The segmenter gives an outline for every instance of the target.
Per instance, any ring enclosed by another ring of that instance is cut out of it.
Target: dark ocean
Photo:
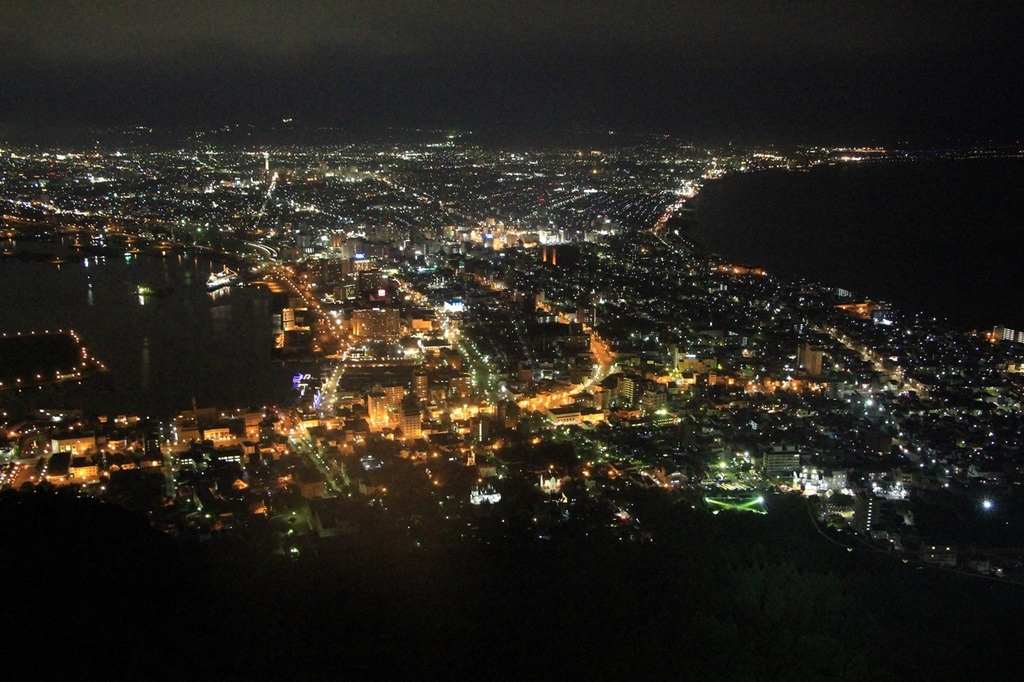
[[[856,291],[857,296],[891,302],[907,312],[925,312],[964,329],[983,329],[998,325],[1024,329],[1024,212],[1020,206],[1024,190],[1024,158],[1003,159],[878,162],[822,167],[806,172],[772,171],[734,175],[707,185],[697,197],[694,236],[704,246],[734,262],[763,267],[774,274],[807,279]]]

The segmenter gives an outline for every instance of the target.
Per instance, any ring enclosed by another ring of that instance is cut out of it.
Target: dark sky
[[[527,131],[577,127],[676,133],[719,140],[870,143],[1017,140],[1024,131],[1024,2],[868,2],[819,0],[812,2],[514,0],[507,2],[374,1],[89,0],[3,0],[0,16],[0,131],[39,126],[134,125],[218,125],[228,123],[268,123],[292,116],[296,122],[348,127],[430,126]]]

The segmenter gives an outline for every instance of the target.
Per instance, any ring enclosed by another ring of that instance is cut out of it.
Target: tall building
[[[620,405],[630,407],[635,407],[638,390],[638,383],[634,377],[628,376],[621,376],[618,381],[617,397],[617,401]]]
[[[383,289],[385,297],[388,284],[387,278],[376,268],[353,269],[357,284],[357,295],[364,300],[368,300],[375,296]],[[356,266],[367,261],[353,261],[353,264]]]
[[[487,441],[489,437],[491,428],[491,418],[481,415],[470,419],[470,436],[472,439],[482,443]]]
[[[1007,341],[1020,343],[1024,343],[1024,332],[1019,331],[1004,327],[998,326],[993,328],[993,332],[989,335],[990,340],[994,342],[999,341]]]
[[[412,393],[421,400],[428,400],[428,389],[429,385],[428,374],[424,371],[420,370],[414,373],[412,383]]]
[[[597,318],[596,309],[596,305],[592,304],[587,305],[579,305],[577,309],[576,318],[578,322],[592,328],[596,326]]]
[[[387,405],[387,409],[392,410],[398,410],[400,407],[405,394],[405,388],[402,386],[386,386],[381,389],[385,396],[385,400]]]
[[[367,409],[369,425],[372,430],[378,430],[387,426],[388,422],[388,412],[387,395],[382,391],[376,390],[367,394]]]
[[[778,445],[763,453],[762,460],[762,467],[764,472],[769,475],[793,474],[801,469],[800,451],[796,446]]]
[[[517,403],[511,400],[506,400],[498,403],[497,408],[498,425],[502,428],[511,430],[517,428],[521,411]]]
[[[338,257],[323,257],[310,260],[308,264],[310,274],[313,281],[321,285],[327,285],[342,282],[349,273],[349,261]]]
[[[350,271],[359,273],[372,271],[376,269],[374,262],[367,258],[365,254],[356,254],[351,258]]]
[[[797,358],[798,367],[800,371],[810,376],[822,376],[823,351],[819,348],[814,347],[806,343],[800,345],[798,349]]]
[[[402,409],[401,418],[401,426],[403,438],[408,439],[413,439],[420,438],[422,434],[422,414],[419,406],[407,405]]]
[[[460,374],[452,377],[449,381],[449,398],[466,398],[471,394],[472,386],[471,379],[468,374]]]
[[[372,308],[368,309],[357,309],[352,312],[352,329],[355,336],[359,338],[377,340],[384,340],[398,338],[400,329],[399,312],[397,308]]]

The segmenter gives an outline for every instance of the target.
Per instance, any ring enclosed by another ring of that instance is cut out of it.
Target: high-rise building
[[[367,394],[367,409],[369,425],[372,430],[377,430],[386,427],[388,423],[388,412],[387,395],[382,391],[376,390]]]
[[[490,435],[491,419],[486,416],[481,415],[470,419],[470,436],[472,439],[482,443],[487,441]]]
[[[428,374],[424,371],[421,370],[414,373],[412,383],[412,393],[419,399],[424,400],[428,399],[428,389],[429,385]]]
[[[821,376],[822,372],[823,352],[821,349],[805,343],[800,345],[798,349],[797,358],[798,367],[800,371],[810,376]]]
[[[345,259],[334,257],[324,257],[322,258],[315,258],[309,261],[308,265],[311,277],[313,281],[320,285],[325,285],[342,282],[349,273],[349,261]]]
[[[422,434],[422,414],[419,406],[407,405],[402,409],[401,418],[401,425],[403,438],[408,439],[413,439],[420,438]]]
[[[306,330],[309,329],[308,318],[308,309],[304,307],[292,307],[282,309],[281,317],[282,321],[282,331]]]
[[[579,305],[577,309],[576,320],[580,323],[592,328],[596,326],[597,319],[596,306],[592,304],[587,305]]]
[[[791,474],[801,469],[800,452],[796,446],[783,445],[778,445],[769,450],[764,452],[762,458],[762,467],[764,472],[769,475],[774,475]]]
[[[628,376],[623,376],[618,379],[617,396],[617,401],[621,406],[631,407],[635,406],[638,390],[638,382],[634,377]]]
[[[352,314],[352,329],[355,336],[359,338],[378,340],[392,339],[399,336],[400,326],[398,308],[370,308],[354,310]]]
[[[508,429],[513,429],[517,428],[521,411],[517,403],[511,400],[506,400],[498,403],[497,410],[498,423],[501,428]]]
[[[460,374],[452,377],[449,382],[449,398],[464,398],[470,395],[472,386],[469,374]]]
[[[998,326],[993,328],[993,330],[989,337],[991,341],[1007,341],[1020,343],[1024,343],[1024,332],[1019,331],[1004,327]]]
[[[381,389],[385,396],[386,403],[389,410],[398,410],[400,407],[405,394],[405,388],[402,386],[386,386]]]

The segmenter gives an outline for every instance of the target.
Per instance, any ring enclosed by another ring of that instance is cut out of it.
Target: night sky
[[[1024,2],[729,2],[642,2],[476,1],[471,2],[290,0],[285,2],[74,0],[3,0],[0,24],[0,134],[30,128],[105,125],[199,126],[238,123],[269,124],[287,117],[303,124],[362,129],[418,126],[525,132],[572,128],[673,133],[717,141],[912,144],[1020,140],[1024,115]]]

